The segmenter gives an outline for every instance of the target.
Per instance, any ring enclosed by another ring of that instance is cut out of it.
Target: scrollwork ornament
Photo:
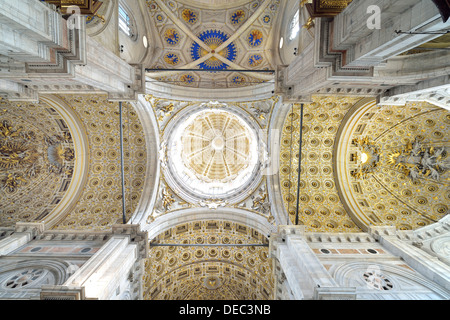
[[[227,202],[216,199],[218,200],[204,200],[199,202],[199,205],[202,207],[207,207],[210,209],[216,210],[217,209],[220,207],[225,207],[227,204]]]
[[[446,259],[450,259],[450,236],[443,236],[433,240],[430,244],[430,246],[433,251],[434,252],[439,255],[446,258]]]

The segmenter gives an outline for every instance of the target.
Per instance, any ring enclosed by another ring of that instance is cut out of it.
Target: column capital
[[[15,233],[31,233],[33,238],[34,237],[43,234],[45,230],[45,223],[41,223],[21,222],[17,222],[15,228]]]
[[[380,238],[391,237],[396,237],[397,235],[397,230],[395,226],[377,226],[373,225],[368,227],[368,233],[376,239],[379,240]]]
[[[112,226],[112,236],[119,235],[126,235],[130,237],[130,242],[138,245],[139,258],[143,259],[147,258],[148,254],[149,247],[148,240],[148,231],[141,231],[140,225],[128,224],[118,224]]]
[[[279,226],[278,227],[278,233],[281,235],[298,235],[303,236],[305,233],[305,226],[303,225],[281,225]]]

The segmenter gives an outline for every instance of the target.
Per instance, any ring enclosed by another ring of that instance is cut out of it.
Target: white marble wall
[[[313,94],[361,95],[374,97],[399,95],[420,90],[431,89],[444,81],[437,81],[442,78],[448,81],[448,74],[450,66],[448,51],[433,51],[418,55],[400,56],[398,55],[438,37],[442,34],[430,34],[430,32],[445,32],[450,26],[450,21],[444,23],[436,7],[427,0],[387,1],[362,0],[353,2],[342,12],[332,19],[328,18],[315,18],[314,41],[303,49],[284,71],[284,78],[280,81],[285,95],[291,99],[304,99]],[[369,28],[367,22],[372,15],[368,9],[372,5],[380,9],[380,28]],[[396,31],[421,33],[419,34],[397,34]]]
[[[135,300],[142,299],[142,284],[141,280],[144,272],[143,260],[148,254],[147,233],[141,232],[138,225],[114,225],[111,232],[95,232],[45,231],[45,224],[27,223],[18,223],[13,234],[3,238],[0,242],[0,298],[5,299],[80,300],[90,299],[97,300]],[[24,272],[23,279],[34,272],[38,274],[23,285],[20,279],[13,276]],[[11,280],[18,281],[17,286],[11,287]]]
[[[60,93],[108,93],[110,100],[136,101],[138,94],[145,93],[145,78],[143,69],[141,65],[130,65],[120,57],[117,50],[111,50],[86,35],[86,27],[84,21],[84,15],[80,17],[81,23],[75,29],[57,12],[43,2],[36,0],[12,1],[0,0],[0,95],[12,101],[38,101],[40,94]]]
[[[450,266],[448,262],[449,230],[448,217],[436,224],[413,232],[396,231],[394,227],[372,227],[369,233],[317,233],[305,232],[304,226],[280,226],[278,232],[270,237],[270,254],[274,260],[275,284],[275,298],[300,300],[311,299],[357,299],[412,300],[416,299],[437,300],[446,300],[450,298]]]

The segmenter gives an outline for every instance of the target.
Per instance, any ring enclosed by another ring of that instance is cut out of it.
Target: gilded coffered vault
[[[415,229],[437,221],[448,213],[448,176],[449,164],[447,156],[448,142],[445,138],[449,129],[448,111],[425,102],[409,103],[404,106],[379,106],[369,99],[326,97],[315,97],[313,103],[304,105],[302,163],[299,198],[299,221],[312,231],[341,232],[355,232],[370,225],[394,225],[403,230]],[[285,122],[282,140],[280,178],[285,207],[293,223],[297,206],[297,178],[300,105],[294,105]]]
[[[61,202],[67,191],[72,180],[76,158],[72,134],[63,116],[48,103],[43,102],[38,104],[24,103],[12,103],[1,100],[0,108],[0,226],[9,227],[20,221],[33,221],[45,219],[52,210]]]
[[[149,258],[145,261],[144,294],[144,299],[155,300],[267,300],[273,298],[273,282],[272,263],[268,255],[267,239],[255,230],[244,225],[227,221],[208,220],[183,224],[165,231],[153,240],[150,244]],[[175,246],[181,244],[185,246]]]
[[[346,154],[345,161],[336,166],[345,170],[338,175],[341,186],[348,185],[348,192],[344,194],[356,212],[372,224],[387,224],[394,225],[402,230],[416,229],[436,222],[448,213],[449,193],[449,175],[450,163],[448,158],[449,144],[448,140],[450,125],[450,116],[448,111],[425,102],[410,102],[403,106],[366,105],[353,115],[353,120],[347,120],[347,126],[341,136],[345,143],[340,145],[337,154]]]
[[[66,95],[36,104],[13,104],[2,101],[0,133],[1,137],[1,191],[2,203],[1,226],[12,226],[18,221],[43,221],[63,199],[74,177],[75,163],[79,157],[78,165],[85,169],[75,172],[76,181],[71,187],[76,189],[69,194],[71,211],[58,217],[57,222],[52,229],[77,229],[102,230],[122,220],[122,197],[120,167],[119,111],[117,103],[108,102],[105,95]],[[124,161],[127,213],[127,219],[131,218],[139,202],[145,180],[147,152],[145,139],[139,117],[131,104],[124,104]],[[75,133],[70,132],[67,121],[55,108],[55,102],[62,110],[69,108],[77,119],[79,127]],[[77,154],[72,134],[82,135],[86,146],[86,154]]]
[[[56,225],[54,229],[79,229],[100,230],[109,229],[113,224],[122,222],[122,194],[119,126],[119,108],[117,102],[109,102],[105,95],[92,95],[80,96],[67,95],[60,97],[77,112],[87,133],[89,148],[89,172],[86,185],[72,212]],[[126,206],[126,219],[130,219],[140,201],[146,174],[147,147],[142,127],[138,115],[131,104],[124,104],[124,167]]]
[[[287,106],[290,110],[284,123],[281,135],[280,164],[280,183],[286,212],[289,214],[289,220],[294,224],[297,208],[297,186],[300,185],[299,198],[299,223],[307,226],[309,231],[342,232],[356,232],[360,229],[354,223],[342,204],[336,188],[335,175],[333,168],[333,161],[340,161],[334,157],[334,147],[338,129],[346,113],[360,99],[353,97],[318,97],[313,97],[313,102],[304,105],[300,183],[298,185],[298,165],[300,130],[300,104],[292,104]]]
[[[450,300],[450,70],[449,23],[433,0],[370,1],[332,0],[63,0],[0,1],[0,300],[155,300],[156,309],[162,306],[161,300],[190,300],[180,308],[166,307],[164,317],[205,310],[219,314],[221,308],[189,309],[196,300],[240,300],[254,314],[271,309],[270,300]],[[281,312],[288,313],[283,304],[276,304]]]

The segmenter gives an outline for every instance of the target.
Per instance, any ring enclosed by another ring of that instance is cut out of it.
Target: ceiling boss
[[[191,47],[191,56],[194,61],[198,60],[203,57],[210,53],[212,54],[212,57],[203,62],[198,65],[202,69],[214,71],[215,70],[220,70],[228,68],[228,65],[215,55],[219,55],[224,58],[230,61],[234,61],[236,59],[237,51],[235,44],[231,43],[219,52],[215,50],[230,38],[224,32],[216,30],[208,30],[199,35],[199,39],[206,44],[210,48],[209,53],[205,48],[200,46],[198,43],[194,42]]]

